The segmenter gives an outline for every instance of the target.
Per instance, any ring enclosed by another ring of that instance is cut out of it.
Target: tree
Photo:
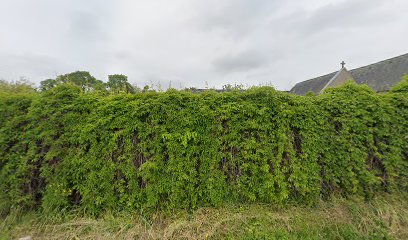
[[[45,91],[50,89],[56,86],[57,85],[57,81],[54,79],[47,79],[45,80],[40,82],[40,89],[41,91]]]
[[[72,83],[72,84],[80,87],[85,91],[98,90],[102,90],[105,88],[104,83],[100,80],[98,80],[94,77],[88,72],[84,71],[78,71],[67,74],[58,76],[56,80],[57,82],[66,83]]]
[[[119,93],[120,92],[132,93],[136,91],[135,90],[134,87],[130,84],[128,82],[128,78],[126,75],[118,74],[108,75],[108,81],[107,86],[109,87],[110,91]]]
[[[23,78],[19,79],[21,80],[9,82],[5,80],[0,79],[0,93],[31,93],[35,92],[35,88],[33,87],[33,83],[31,83],[27,80]]]
[[[53,88],[61,84],[70,84],[81,87],[83,91],[106,90],[106,85],[103,81],[99,80],[92,76],[89,72],[83,71],[77,71],[75,72],[69,73],[64,75],[60,75],[55,79],[47,79],[41,82],[40,85],[40,89],[41,91],[45,91]]]
[[[223,89],[221,90],[225,91],[230,92],[228,91],[233,91],[235,90],[240,91],[244,90],[244,86],[241,84],[235,84],[233,85],[229,84],[225,84],[227,85],[223,85]]]

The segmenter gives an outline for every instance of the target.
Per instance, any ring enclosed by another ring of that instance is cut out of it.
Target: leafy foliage
[[[408,104],[406,88],[401,87],[386,94],[377,94],[367,87],[349,83],[341,87],[329,89],[322,95],[297,96],[277,91],[269,87],[252,88],[246,91],[217,92],[207,91],[198,94],[171,89],[166,92],[143,92],[135,94],[120,93],[104,97],[96,91],[89,91],[89,84],[96,82],[91,78],[82,78],[83,74],[60,77],[61,82],[49,90],[37,93],[0,95],[0,175],[0,207],[3,212],[15,205],[47,211],[78,208],[90,214],[98,214],[104,210],[140,210],[185,208],[192,209],[202,206],[217,206],[226,202],[264,202],[280,204],[291,203],[313,204],[319,198],[334,194],[371,196],[380,191],[407,191],[408,149],[407,136]],[[124,78],[117,76],[111,80],[120,84]],[[63,83],[63,77],[77,84]]]
[[[69,84],[80,87],[85,92],[95,91],[105,93],[135,93],[141,91],[141,90],[133,86],[129,83],[126,75],[118,74],[108,75],[108,82],[106,83],[93,77],[89,72],[83,71],[74,72],[59,76],[55,79],[48,79],[41,81],[39,90],[43,91],[47,91],[53,89],[53,88],[62,84]]]
[[[89,72],[83,71],[78,71],[58,76],[56,79],[47,79],[40,82],[40,90],[45,91],[49,90],[59,85],[64,84],[69,84],[80,87],[85,92],[98,90],[102,91],[106,90],[106,83],[93,77]]]
[[[116,74],[112,75],[109,75],[108,77],[108,81],[107,85],[111,91],[112,92],[117,92],[134,93],[137,91],[136,90],[129,82],[128,84],[128,80],[127,76],[120,74]]]
[[[18,94],[31,93],[35,92],[35,88],[34,87],[31,83],[24,79],[14,82],[9,82],[0,79],[0,94]]]

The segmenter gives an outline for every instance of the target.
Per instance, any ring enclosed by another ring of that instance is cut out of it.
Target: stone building
[[[403,76],[408,74],[408,53],[400,56],[396,57],[372,64],[351,70],[346,70],[344,61],[342,64],[342,68],[338,71],[312,79],[298,83],[289,92],[300,95],[304,95],[308,92],[311,91],[319,95],[324,89],[331,87],[335,87],[343,84],[349,80],[353,80],[359,84],[366,84],[374,90],[378,92],[384,92],[389,90],[394,86],[401,81]]]

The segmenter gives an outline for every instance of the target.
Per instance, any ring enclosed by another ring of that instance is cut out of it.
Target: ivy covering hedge
[[[377,94],[368,87],[349,83],[341,87],[330,89],[318,96],[299,96],[277,91],[269,87],[260,87],[242,91],[223,92],[207,91],[199,94],[186,91],[147,92],[135,94],[117,94],[108,96],[104,93],[90,92],[85,93],[79,87],[63,84],[43,92],[20,94],[1,93],[0,101],[0,207],[3,212],[13,206],[44,210],[79,209],[91,214],[97,214],[104,210],[138,210],[183,208],[192,209],[202,206],[218,206],[224,202],[310,203],[333,194],[373,196],[376,192],[408,191],[408,78],[405,79],[389,93]]]

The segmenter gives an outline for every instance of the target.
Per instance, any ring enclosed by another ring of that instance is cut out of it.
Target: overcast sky
[[[288,90],[297,82],[332,72],[340,68],[340,63],[343,59],[351,69],[403,54],[408,52],[408,0],[170,0],[0,0],[0,79],[17,80],[24,77],[35,83],[48,78],[78,70],[88,71],[99,79],[106,81],[108,74],[120,73],[129,76],[129,81],[140,86],[159,82],[165,89],[171,80],[173,87],[220,87],[225,84],[272,85],[281,90]]]

